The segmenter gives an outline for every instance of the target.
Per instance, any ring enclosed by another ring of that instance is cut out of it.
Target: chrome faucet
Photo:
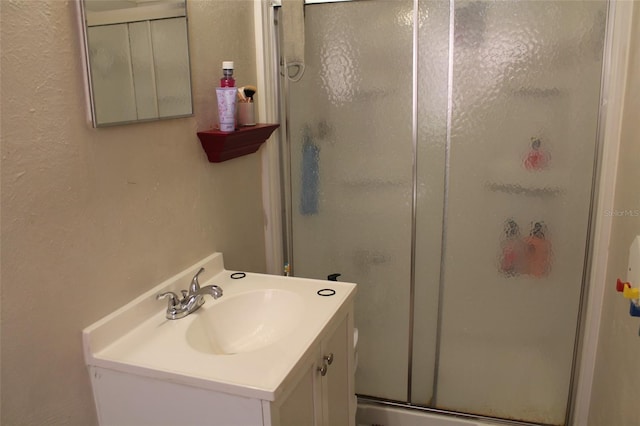
[[[161,293],[156,296],[157,301],[166,297],[168,300],[166,315],[166,319],[180,319],[194,312],[205,303],[204,294],[208,294],[216,299],[222,296],[223,292],[222,288],[216,285],[211,285],[200,287],[198,280],[198,276],[204,271],[204,267],[199,270],[192,279],[188,290],[181,290],[182,298],[172,291]]]

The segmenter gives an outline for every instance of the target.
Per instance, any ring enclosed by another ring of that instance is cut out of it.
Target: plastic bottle
[[[551,244],[549,240],[545,238],[544,230],[545,226],[543,222],[534,222],[530,235],[525,241],[526,250],[527,274],[537,277],[543,277],[548,275],[550,269],[551,255]]]
[[[219,129],[224,132],[231,132],[235,130],[236,126],[236,104],[237,90],[235,87],[235,81],[233,77],[233,73],[234,65],[233,61],[224,61],[222,65],[223,71],[223,76],[220,81],[220,87],[216,87],[216,92],[218,107],[219,125]]]
[[[522,272],[522,265],[524,249],[521,240],[519,226],[513,219],[508,219],[505,225],[505,230],[504,239],[501,244],[501,271],[508,276],[516,276]]]
[[[222,65],[223,71],[223,76],[220,81],[220,87],[235,87],[235,80],[233,77],[234,65],[234,61],[223,61]]]

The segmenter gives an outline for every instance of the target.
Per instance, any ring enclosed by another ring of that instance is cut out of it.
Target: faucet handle
[[[202,266],[198,271],[193,277],[189,287],[189,294],[192,295],[197,292],[200,288],[200,286],[198,280],[198,276],[205,270]]]
[[[169,291],[167,292],[161,293],[156,296],[156,300],[159,300],[164,298],[168,298],[168,306],[171,308],[179,306],[180,303],[179,298],[176,293]]]

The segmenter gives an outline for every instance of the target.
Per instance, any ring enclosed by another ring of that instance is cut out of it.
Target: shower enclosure
[[[607,13],[606,1],[568,1],[370,0],[307,5],[305,9],[305,72],[299,81],[280,80],[283,122],[282,158],[286,220],[285,257],[294,275],[321,279],[338,272],[341,280],[359,283],[355,318],[359,333],[356,391],[361,398],[487,417],[555,425],[565,424],[570,404],[594,189],[603,48]],[[276,25],[280,42],[287,31]]]

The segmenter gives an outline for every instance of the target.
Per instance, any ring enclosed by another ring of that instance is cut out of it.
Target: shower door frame
[[[587,423],[595,365],[608,259],[608,244],[611,234],[613,218],[604,214],[598,214],[612,205],[614,201],[623,105],[627,73],[632,19],[633,2],[621,0],[609,0],[601,87],[597,150],[589,231],[589,238],[585,268],[586,274],[581,299],[581,310],[577,332],[578,343],[575,347],[575,358],[566,424],[579,426]],[[265,241],[267,273],[282,275],[285,249],[286,213],[282,209],[283,189],[281,171],[280,149],[275,139],[282,139],[288,130],[289,125],[283,105],[284,101],[280,100],[280,69],[274,8],[280,5],[280,0],[254,0],[254,18],[256,63],[258,82],[263,94],[257,101],[258,115],[268,122],[279,122],[282,128],[261,151],[263,168],[262,173],[263,201],[266,220],[265,225]],[[421,410],[439,414],[448,412],[421,406]],[[337,0],[305,0],[305,4],[332,2]],[[401,407],[410,407],[410,404],[392,404]],[[468,415],[481,420],[482,416]]]

